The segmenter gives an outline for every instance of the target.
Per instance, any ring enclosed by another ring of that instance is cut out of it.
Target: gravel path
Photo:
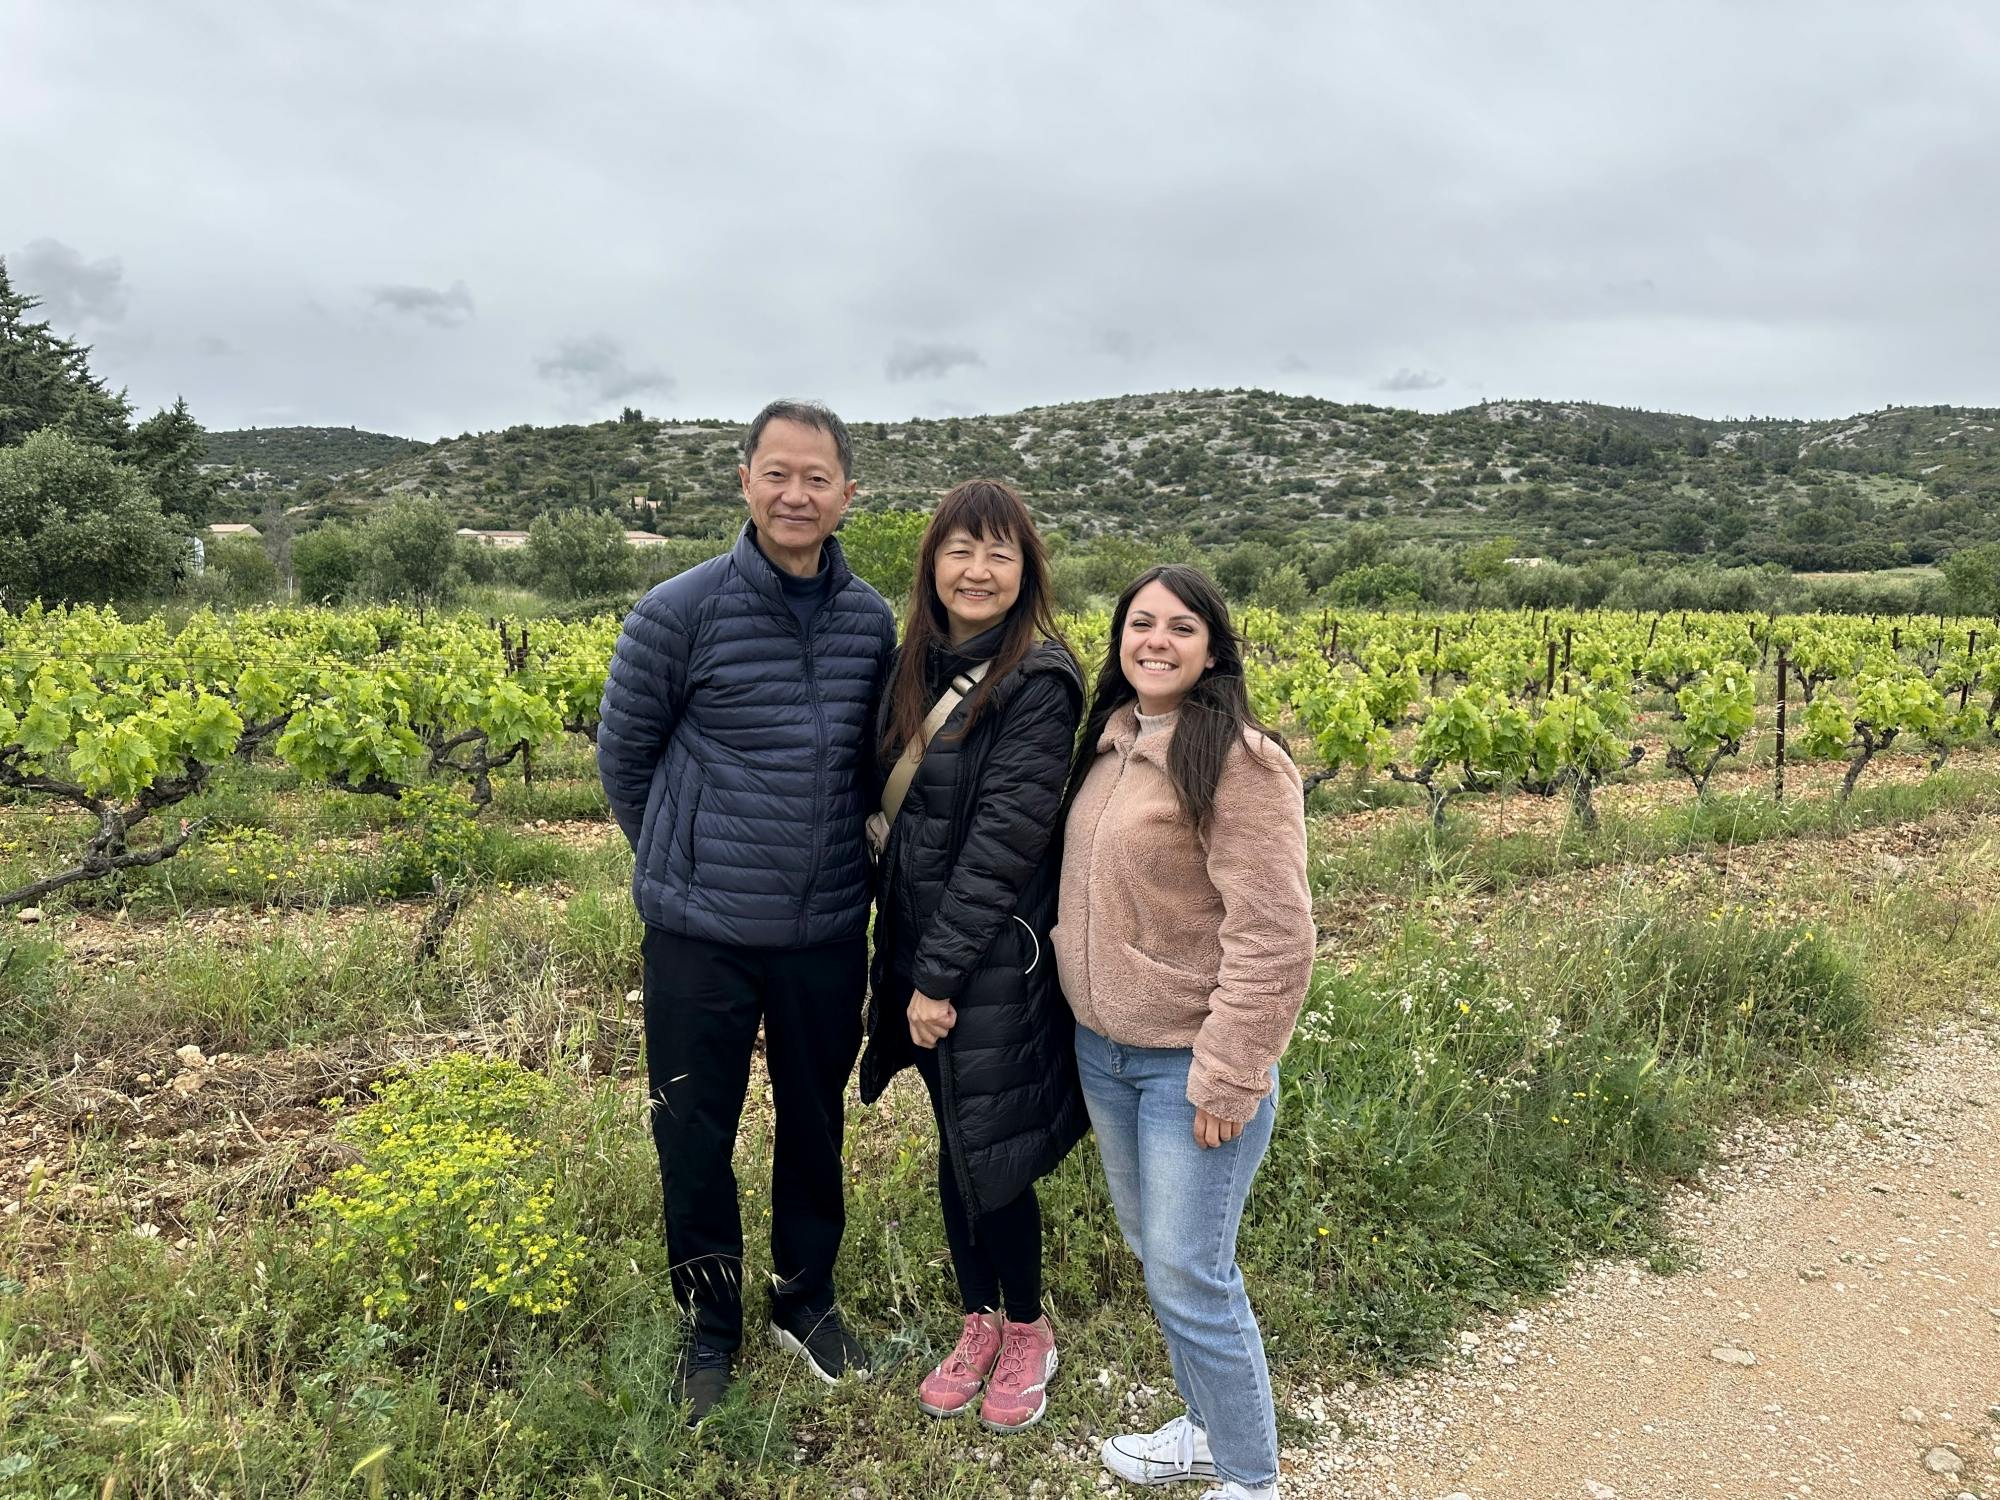
[[[1832,1111],[1785,1127],[1751,1122],[1730,1139],[1704,1181],[1671,1200],[1668,1220],[1698,1267],[1663,1279],[1636,1262],[1587,1267],[1548,1305],[1468,1331],[1452,1367],[1362,1391],[1334,1391],[1302,1412],[1327,1434],[1313,1448],[1287,1452],[1286,1496],[1333,1500],[1698,1500],[1803,1500],[1830,1496],[1938,1500],[2000,1494],[2000,1032],[1989,1018],[1904,1039],[1876,1075],[1847,1083]]]

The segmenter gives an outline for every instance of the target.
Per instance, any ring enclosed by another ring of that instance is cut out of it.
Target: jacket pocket
[[[1151,955],[1121,939],[1119,945],[1126,962],[1131,965],[1135,983],[1157,998],[1205,1012],[1215,985],[1215,976],[1203,974]]]
[[[697,832],[704,787],[698,782],[687,791],[686,833],[684,851],[681,855],[681,873],[685,889],[691,897],[696,888],[698,863],[697,854],[698,836]]]

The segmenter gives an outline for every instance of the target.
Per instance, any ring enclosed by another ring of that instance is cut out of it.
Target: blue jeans
[[[1220,1476],[1250,1488],[1276,1483],[1279,1456],[1272,1393],[1260,1334],[1235,1259],[1237,1232],[1249,1190],[1273,1134],[1277,1071],[1271,1091],[1237,1139],[1205,1150],[1193,1138],[1195,1109],[1186,1096],[1191,1050],[1125,1047],[1078,1025],[1075,1048],[1081,1081],[1121,1233],[1143,1265],[1149,1298],[1163,1330],[1176,1383],[1193,1422],[1205,1431]]]

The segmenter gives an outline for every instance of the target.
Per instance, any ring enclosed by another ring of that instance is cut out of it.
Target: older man
[[[727,1390],[742,1332],[742,1231],[732,1155],[760,1019],[775,1110],[771,1192],[770,1324],[775,1339],[827,1382],[863,1370],[864,1355],[834,1309],[832,1273],[844,1226],[841,1163],[844,1088],[860,1042],[869,879],[862,825],[874,787],[868,741],[874,702],[894,639],[893,615],[877,591],[849,571],[834,533],[855,494],[850,437],[838,417],[819,404],[774,401],[748,427],[739,475],[750,517],[732,550],[653,588],[627,618],[603,693],[598,768],[614,813],[635,851],[633,894],[646,928],[643,949],[651,1121],[662,1176],[666,1237],[676,1298],[693,1316],[680,1378],[691,1421],[700,1421]]]

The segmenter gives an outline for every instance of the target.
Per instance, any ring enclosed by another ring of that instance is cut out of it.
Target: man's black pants
[[[833,1269],[844,1227],[842,1162],[844,1093],[860,1045],[866,970],[865,938],[790,950],[743,947],[689,938],[648,926],[643,943],[647,1055],[652,1128],[662,1176],[666,1238],[675,1296],[694,1315],[697,1336],[711,1347],[732,1351],[741,1344],[743,1235],[732,1156],[761,1018],[775,1114],[770,1203],[772,1298],[789,1315],[810,1320],[833,1306]]]

